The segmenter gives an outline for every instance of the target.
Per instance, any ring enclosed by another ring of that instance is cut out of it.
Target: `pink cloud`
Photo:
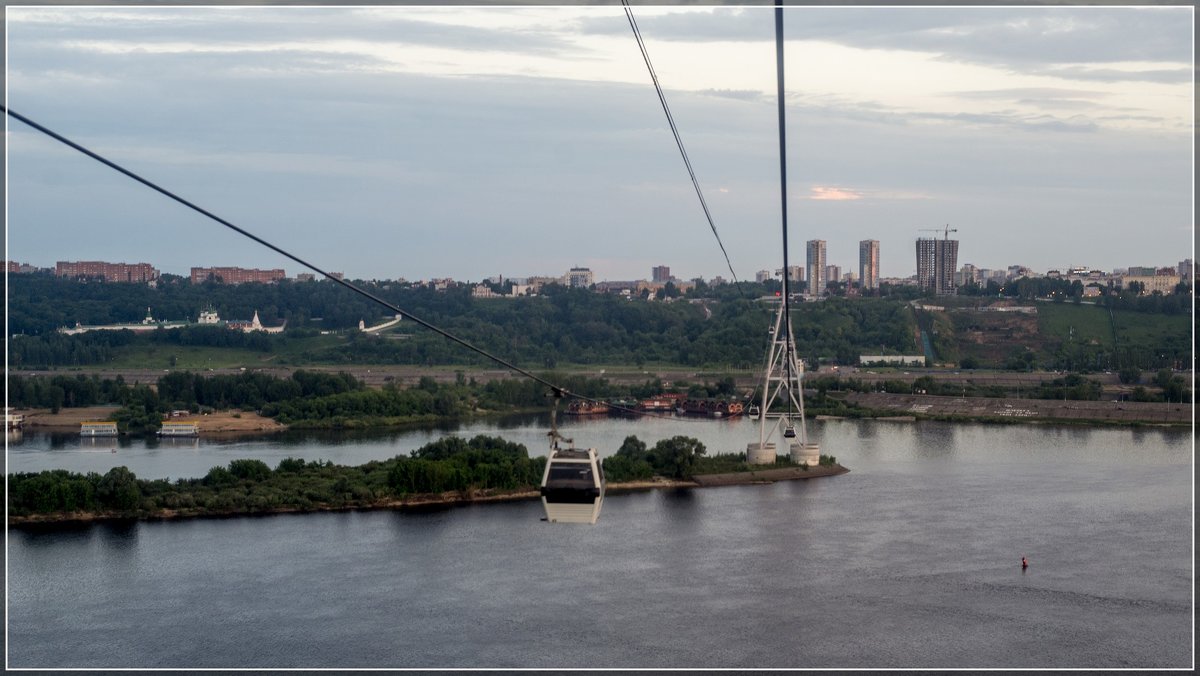
[[[818,200],[857,200],[863,197],[860,193],[855,191],[835,187],[813,186],[809,199]]]

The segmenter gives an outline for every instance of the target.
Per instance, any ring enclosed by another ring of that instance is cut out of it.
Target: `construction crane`
[[[948,240],[948,236],[949,232],[957,232],[956,228],[952,229],[947,225],[942,229],[933,228],[935,229],[919,229],[923,232],[929,231],[936,232],[944,232],[944,239]]]

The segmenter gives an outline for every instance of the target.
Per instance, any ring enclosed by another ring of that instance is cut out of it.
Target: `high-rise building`
[[[1184,282],[1190,282],[1194,279],[1195,269],[1193,259],[1189,258],[1178,263],[1177,268],[1177,272]]]
[[[789,273],[789,283],[796,283],[804,281],[805,278],[803,266],[794,265],[788,267]],[[777,277],[782,278],[783,271],[782,268],[775,271],[775,276]]]
[[[574,267],[569,270],[567,277],[568,279],[568,286],[572,288],[589,288],[593,283],[593,273],[589,268],[579,267]]]
[[[669,266],[656,266],[652,268],[652,281],[659,283],[664,283],[671,280],[671,274]]]
[[[761,270],[756,273],[756,282],[761,283],[768,281],[772,278],[771,272],[768,270]]]
[[[916,243],[917,269],[917,281],[920,288],[933,290],[937,295],[952,295],[956,294],[955,279],[958,244],[958,240],[919,238]]]
[[[960,285],[968,285],[978,283],[980,280],[980,270],[972,264],[964,264],[959,271],[959,279],[958,281]]]
[[[809,280],[808,293],[814,295],[819,295],[824,292],[827,283],[826,270],[826,242],[822,240],[809,240],[807,244],[807,279]]]
[[[859,277],[862,289],[877,289],[879,285],[879,240],[862,240],[859,246]]]
[[[841,267],[837,265],[828,265],[826,268],[826,278],[827,282],[836,282],[841,280]]]
[[[60,277],[75,278],[101,279],[108,282],[148,282],[158,279],[160,272],[147,263],[132,264],[91,261],[70,262],[60,261],[56,263],[55,274]]]

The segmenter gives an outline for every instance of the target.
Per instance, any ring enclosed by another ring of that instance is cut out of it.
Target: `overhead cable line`
[[[790,310],[789,285],[790,271],[788,265],[788,229],[785,112],[784,40],[783,23],[783,7],[777,6],[774,11],[776,44],[777,84],[781,195],[783,265],[784,266],[782,298],[786,341],[785,346],[786,366],[789,386],[792,378],[792,329],[790,319]],[[789,395],[789,410],[793,405],[794,398]]]
[[[652,64],[628,0],[622,0],[622,5],[647,67],[668,122],[701,205],[706,218],[723,254],[734,281],[740,290],[740,282],[733,268],[728,254],[722,242],[687,153],[667,102],[664,93]]]
[[[548,380],[491,353],[412,314],[350,282],[332,275],[305,260],[162,187],[89,149],[0,104],[0,111],[20,121],[55,140],[60,142],[230,229],[288,258],[334,282],[393,311],[442,336],[515,372],[525,376],[551,389],[556,397],[565,396],[606,405],[612,408],[640,415],[674,420],[675,418],[615,405],[590,397],[571,392]]]

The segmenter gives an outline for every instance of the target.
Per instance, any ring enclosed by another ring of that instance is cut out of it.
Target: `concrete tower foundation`
[[[790,446],[790,457],[793,462],[799,464],[806,464],[810,467],[815,467],[819,465],[820,454],[819,449],[819,444],[815,443],[792,443]]]
[[[747,463],[753,465],[760,465],[773,464],[777,461],[775,444],[770,442],[764,443],[754,443],[748,444],[747,451]]]

